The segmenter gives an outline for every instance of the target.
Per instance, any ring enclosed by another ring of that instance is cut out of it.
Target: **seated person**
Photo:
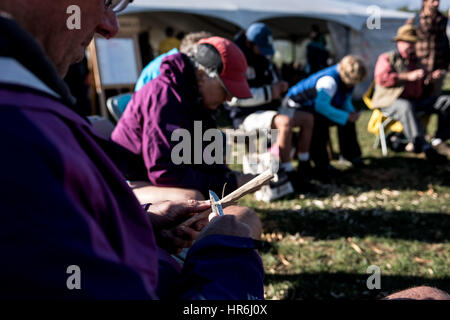
[[[210,201],[158,202],[144,210],[126,183],[123,175],[107,153],[114,143],[101,137],[75,107],[75,103],[62,79],[70,65],[82,59],[86,47],[96,32],[109,39],[118,33],[116,13],[131,1],[109,2],[86,0],[76,1],[82,10],[84,28],[74,32],[66,27],[66,17],[54,12],[65,12],[67,3],[63,1],[47,1],[44,6],[38,1],[20,0],[0,1],[0,70],[9,72],[0,72],[0,115],[4,122],[0,129],[1,136],[0,149],[9,150],[0,157],[1,166],[8,169],[0,171],[0,181],[9,186],[0,195],[0,225],[2,262],[0,266],[0,299],[140,299],[263,299],[263,265],[255,250],[261,227],[259,220],[254,212],[244,208],[226,208],[229,214],[221,217],[211,217],[210,224],[206,218],[194,225],[183,228],[179,225],[188,218],[210,208]],[[182,270],[171,258],[167,251],[175,252],[184,247],[189,247],[196,238],[195,243],[190,250]]]
[[[191,51],[193,50],[194,46],[199,40],[213,36],[210,33],[203,31],[199,32],[187,34],[182,40],[180,45],[180,49],[175,48],[157,57],[153,60],[144,68],[139,77],[135,87],[135,91],[139,90],[146,84],[160,75],[160,67],[162,62],[165,57],[175,54],[179,52],[182,52],[188,55],[191,55]]]
[[[225,164],[216,163],[206,164],[200,159],[201,164],[194,164],[199,152],[191,152],[189,161],[176,165],[171,157],[174,147],[180,142],[172,140],[172,136],[177,129],[186,129],[190,134],[192,147],[199,143],[197,135],[194,128],[200,121],[202,133],[211,128],[217,128],[213,113],[221,104],[235,96],[241,98],[251,97],[251,93],[245,78],[246,63],[244,55],[236,45],[226,39],[218,37],[212,37],[199,41],[192,58],[182,53],[175,54],[164,58],[161,67],[161,75],[136,92],[112,134],[112,140],[137,155],[141,156],[146,168],[146,175],[137,179],[151,182],[136,191],[142,202],[142,196],[149,202],[161,199],[180,199],[191,198],[202,199],[207,196],[210,189],[221,195],[225,185],[227,191],[231,191],[249,180],[253,176],[231,171]],[[206,146],[202,143],[201,156]]]
[[[236,36],[235,42],[245,54],[248,65],[246,76],[253,95],[251,99],[234,99],[227,104],[235,128],[240,128],[248,132],[260,129],[278,129],[276,146],[279,150],[280,166],[280,176],[287,176],[296,191],[306,191],[311,190],[311,186],[307,181],[307,175],[310,170],[309,163],[309,152],[314,120],[311,114],[299,110],[289,109],[281,109],[281,98],[288,88],[288,83],[280,78],[275,66],[271,60],[275,52],[273,42],[271,30],[264,23],[254,23],[245,31]],[[295,151],[299,161],[298,170],[294,171],[291,154],[293,127],[300,127],[300,132]]]
[[[438,97],[423,97],[424,87],[428,79],[439,78],[442,70],[435,70],[429,78],[415,55],[415,43],[417,39],[416,30],[413,25],[407,24],[398,29],[397,36],[392,40],[396,42],[396,50],[384,53],[379,56],[375,68],[375,88],[372,99],[373,106],[382,110],[383,114],[401,122],[403,127],[403,132],[408,140],[414,144],[414,152],[419,153],[424,152],[428,159],[437,163],[447,163],[446,157],[438,153],[425,139],[425,130],[418,116],[437,113],[439,118],[438,127],[433,143],[437,148],[444,147],[446,140],[450,138],[450,96],[442,95]]]
[[[335,168],[330,165],[326,147],[329,137],[329,125],[337,125],[338,130],[340,150],[343,157],[357,166],[361,166],[362,162],[360,158],[361,152],[356,133],[355,124],[360,114],[356,112],[352,103],[352,95],[354,86],[365,78],[367,71],[363,61],[355,56],[348,55],[337,64],[320,71],[308,77],[289,89],[283,104],[288,107],[299,108],[313,113],[315,120],[311,150],[311,156],[320,178],[325,178],[330,174],[335,173]]]
[[[166,38],[160,41],[159,45],[158,52],[160,55],[165,53],[169,51],[174,48],[175,48],[179,49],[180,45],[180,40],[176,37],[175,36],[173,27],[169,26],[165,28],[165,32]]]

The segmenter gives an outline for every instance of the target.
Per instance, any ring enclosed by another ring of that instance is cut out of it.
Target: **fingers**
[[[193,241],[197,238],[199,231],[198,231],[193,228],[191,228],[186,226],[182,226],[180,227],[174,228],[174,232],[173,230],[174,235],[180,239],[181,240],[189,241]]]
[[[194,223],[194,224],[190,227],[196,231],[201,231],[209,222],[209,221],[207,217],[205,217],[201,219]]]
[[[193,237],[197,238],[197,234],[188,236],[189,231],[185,230],[181,231],[169,230],[163,230],[160,234],[160,245],[164,248],[171,253],[175,253],[179,252],[182,248],[188,248],[192,246],[194,239],[185,239],[184,237]],[[183,237],[179,236],[178,237],[177,233],[182,233]]]
[[[181,201],[172,203],[172,206],[170,210],[172,212],[173,220],[175,224],[183,223],[189,219],[193,219],[194,221],[198,221],[194,217],[200,213],[204,212],[211,209],[211,205],[210,200],[203,201],[191,200],[186,201]]]
[[[442,70],[438,69],[440,70],[436,70],[432,73],[432,77],[434,80],[439,79],[445,75],[445,70]]]
[[[197,200],[188,200],[188,201],[180,203],[180,205],[184,206],[186,213],[196,213],[201,212],[207,210],[211,208],[211,204],[210,200],[199,201]]]
[[[425,74],[424,70],[421,69],[417,71],[417,79],[419,79],[423,78]]]
[[[218,216],[216,213],[212,212],[211,212],[208,217],[209,222],[211,222],[215,217],[219,217]]]

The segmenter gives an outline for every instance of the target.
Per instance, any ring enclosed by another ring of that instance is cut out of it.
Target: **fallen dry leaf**
[[[371,246],[371,249],[376,253],[380,255],[384,252],[383,251],[374,246]]]
[[[287,261],[283,255],[279,254],[279,257],[282,263],[286,266],[290,266],[292,264],[288,261]]]
[[[351,246],[357,253],[362,254],[362,250],[357,244],[353,243],[351,243]]]
[[[415,257],[414,260],[415,261],[419,263],[428,263],[429,261],[422,259],[418,257]]]

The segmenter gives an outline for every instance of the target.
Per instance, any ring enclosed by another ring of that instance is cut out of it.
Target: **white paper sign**
[[[134,40],[131,38],[115,38],[111,39],[97,38],[96,43],[98,61],[100,74],[102,85],[106,86],[115,85],[134,85],[138,78],[138,67],[136,59]]]

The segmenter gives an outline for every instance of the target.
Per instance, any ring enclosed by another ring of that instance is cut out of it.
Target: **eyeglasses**
[[[124,10],[133,0],[105,0],[104,5],[105,3],[105,8],[106,10],[111,9],[114,13],[118,13]]]
[[[218,76],[217,72],[214,72],[214,77],[217,78],[223,89],[224,89],[228,96],[233,97],[235,96],[228,90],[228,89],[225,85],[223,81],[219,75]]]

